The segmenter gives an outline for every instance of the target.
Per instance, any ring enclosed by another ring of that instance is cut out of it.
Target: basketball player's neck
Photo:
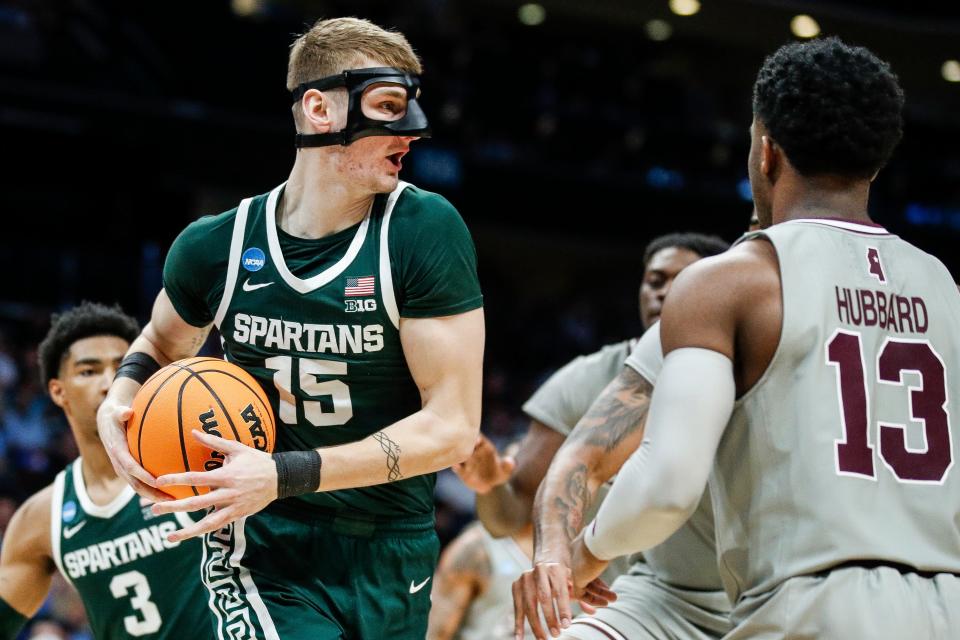
[[[870,181],[865,179],[853,180],[831,176],[805,177],[795,174],[784,175],[772,191],[772,219],[774,224],[790,220],[809,218],[838,218],[851,221],[867,223],[871,222],[867,210]]]
[[[96,435],[84,435],[97,433],[95,424],[89,428],[78,427],[74,424],[70,424],[82,459],[82,473],[86,490],[92,501],[99,506],[107,505],[126,488],[126,483],[117,475],[103,446]]]
[[[323,154],[299,153],[277,207],[277,224],[284,231],[296,237],[309,238],[320,238],[336,233],[356,224],[365,217],[375,196],[368,190],[359,188],[346,182],[332,170],[327,163],[329,159]]]

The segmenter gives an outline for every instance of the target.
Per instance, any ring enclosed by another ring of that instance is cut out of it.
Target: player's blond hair
[[[298,37],[291,46],[289,58],[286,86],[291,92],[300,84],[336,74],[357,66],[363,58],[369,58],[385,66],[393,67],[416,74],[422,73],[422,64],[404,34],[384,29],[365,19],[347,17],[319,20],[309,30]],[[299,103],[293,107],[295,117],[298,121],[301,113]]]

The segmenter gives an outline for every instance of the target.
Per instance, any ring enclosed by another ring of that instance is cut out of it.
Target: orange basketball
[[[222,453],[209,449],[194,438],[190,432],[196,430],[238,441],[262,451],[272,452],[275,444],[275,419],[268,400],[259,383],[242,368],[220,359],[205,357],[195,357],[174,362],[158,371],[146,381],[137,394],[132,405],[133,414],[127,425],[128,446],[135,460],[154,476],[187,471],[208,471],[221,467],[224,457]],[[209,488],[185,486],[164,486],[164,491],[177,498],[205,494]]]

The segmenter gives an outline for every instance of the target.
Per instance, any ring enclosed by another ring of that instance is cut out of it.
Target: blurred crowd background
[[[899,73],[908,99],[904,142],[875,182],[870,211],[878,222],[939,257],[960,277],[960,8],[953,3],[911,3],[858,0],[542,0],[536,4],[510,0],[229,0],[134,2],[115,0],[0,0],[0,139],[4,162],[0,186],[0,534],[21,500],[46,485],[77,453],[64,419],[39,386],[35,347],[47,329],[50,314],[86,299],[119,304],[145,322],[160,286],[164,254],[178,231],[197,216],[224,211],[284,180],[294,155],[290,97],[284,88],[287,49],[294,36],[319,17],[356,15],[404,31],[424,60],[424,103],[435,137],[415,143],[402,177],[444,195],[457,206],[475,236],[486,303],[488,330],[483,428],[500,446],[522,434],[527,424],[519,406],[553,370],[575,356],[639,333],[637,294],[645,242],[668,231],[695,230],[734,239],[745,229],[752,206],[745,173],[752,80],[764,56],[789,40],[830,33],[872,48]],[[85,638],[82,609],[60,582],[42,615],[52,620],[25,633],[32,638]],[[438,481],[438,529],[446,542],[472,517],[472,495],[447,472]]]

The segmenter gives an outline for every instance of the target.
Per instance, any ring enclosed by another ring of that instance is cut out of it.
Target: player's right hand
[[[579,600],[581,609],[588,614],[594,613],[597,607],[606,606],[617,597],[602,580],[596,579],[587,584],[582,593],[574,593],[571,568],[560,562],[539,562],[520,576],[512,585],[515,619],[515,639],[520,640],[524,639],[524,620],[528,622],[536,640],[546,640],[550,637],[556,637],[570,625],[572,614],[570,602],[573,597]],[[546,623],[549,636],[542,626]]]
[[[508,481],[516,465],[515,460],[509,456],[501,457],[497,451],[495,445],[481,433],[478,437],[471,455],[467,460],[452,467],[453,471],[464,483],[467,487],[479,494],[485,494]]]
[[[173,499],[168,494],[156,488],[155,478],[139,465],[130,454],[126,437],[126,424],[132,414],[132,409],[128,406],[119,403],[108,395],[101,404],[97,413],[97,424],[99,437],[117,473],[121,477],[141,496],[153,502],[160,502]]]

